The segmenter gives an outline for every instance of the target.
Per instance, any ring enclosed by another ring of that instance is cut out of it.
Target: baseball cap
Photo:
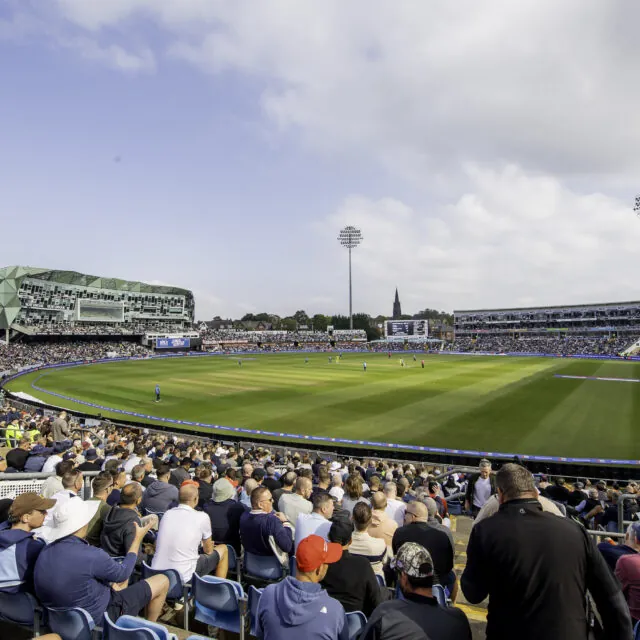
[[[391,568],[415,578],[423,578],[432,577],[434,574],[433,562],[430,553],[422,546],[413,542],[407,542],[400,547],[395,558],[391,559]]]
[[[50,509],[55,505],[56,501],[55,499],[46,499],[33,492],[29,492],[18,495],[11,505],[9,512],[11,516],[20,517],[35,510],[46,510]]]
[[[299,544],[296,554],[297,567],[301,572],[306,573],[316,570],[324,564],[331,564],[336,562],[342,557],[342,546],[336,543],[329,543],[318,535],[310,535],[302,540]]]

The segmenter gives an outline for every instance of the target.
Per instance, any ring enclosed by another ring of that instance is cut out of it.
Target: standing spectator
[[[296,550],[302,540],[310,535],[315,534],[327,540],[332,518],[334,511],[334,502],[332,497],[327,493],[318,493],[312,497],[313,510],[311,514],[300,513],[295,524],[295,548]]]
[[[432,593],[434,574],[433,562],[428,551],[417,543],[406,542],[400,548],[391,565],[396,572],[398,583],[404,598],[391,600],[383,603],[373,612],[360,636],[360,640],[390,640],[427,638],[431,640],[471,640],[472,636],[470,626],[464,612],[454,607],[440,607]]]
[[[491,465],[490,461],[486,459],[482,459],[479,464],[479,473],[472,475],[469,480],[465,500],[465,510],[475,516],[492,494],[496,492],[495,485],[495,478],[491,470]]]
[[[388,557],[388,548],[384,540],[371,537],[368,532],[372,519],[372,512],[370,506],[364,502],[359,502],[354,507],[352,517],[355,529],[352,538],[352,543],[350,549],[352,555],[364,556],[371,564],[373,571],[378,575],[384,577],[383,567]]]
[[[281,582],[266,587],[260,600],[257,615],[258,637],[266,640],[349,640],[349,635],[344,609],[338,601],[330,597],[320,584],[326,574],[329,565],[339,560],[343,551],[339,544],[329,543],[318,536],[313,535],[304,539],[299,548],[296,557],[297,568],[296,577],[288,576]]]
[[[501,507],[497,514],[484,520],[472,529],[467,551],[467,564],[462,577],[462,589],[469,603],[477,603],[489,596],[487,634],[487,640],[511,639],[515,629],[521,640],[544,638],[548,640],[587,640],[589,630],[585,604],[587,589],[593,597],[604,627],[604,637],[612,639],[631,638],[632,631],[630,615],[621,590],[595,546],[582,527],[569,519],[557,517],[542,511],[533,477],[524,467],[510,463],[503,466],[497,474],[496,481]]]
[[[395,482],[387,482],[384,486],[384,492],[387,502],[386,513],[396,522],[399,527],[404,525],[404,515],[406,508],[406,504],[401,500],[397,500],[397,486]]]
[[[42,498],[35,493],[29,492],[18,495],[10,507],[8,521],[0,524],[0,593],[33,592],[33,573],[36,561],[46,543],[33,537],[33,531],[42,526],[48,509],[52,508],[55,504],[55,500]]]
[[[251,511],[243,513],[240,519],[240,535],[243,547],[248,552],[263,556],[272,556],[273,552],[269,543],[269,537],[273,536],[276,545],[285,553],[293,553],[293,538],[291,528],[285,525],[288,521],[284,514],[272,511],[273,500],[270,491],[265,487],[258,487],[251,493],[251,501],[252,507]]]
[[[212,538],[219,543],[230,544],[235,550],[238,556],[241,552],[240,529],[240,519],[243,513],[248,510],[245,506],[235,500],[235,489],[226,477],[217,480],[213,485],[213,492],[212,499],[204,504],[203,510],[209,517],[211,522]]]
[[[354,508],[357,503],[362,502],[369,504],[369,501],[363,497],[363,483],[360,475],[352,474],[347,477],[344,487],[345,493],[342,502],[342,508],[352,514]]]
[[[629,525],[626,536],[626,540],[633,551],[629,553],[620,554],[615,565],[615,575],[618,579],[622,587],[623,593],[627,601],[634,626],[640,619],[640,554],[636,553],[640,545],[640,522],[636,522]]]
[[[453,569],[454,565],[455,549],[451,533],[440,525],[436,526],[428,522],[429,508],[425,503],[415,501],[407,505],[405,516],[406,524],[395,532],[392,543],[393,553],[397,554],[401,546],[407,542],[415,542],[428,551],[434,565],[436,582],[449,589],[452,601],[456,601],[458,586],[456,575]],[[435,502],[431,498],[427,498],[434,514],[436,510]]]
[[[313,487],[310,499],[313,503],[313,497],[320,493],[326,493],[328,494],[330,486],[330,481],[331,481],[329,472],[326,466],[322,465],[318,467],[317,479],[318,477],[318,485]]]
[[[346,612],[361,611],[368,617],[383,599],[379,584],[368,560],[364,557],[350,554],[348,549],[351,545],[354,528],[352,521],[340,518],[332,523],[328,536],[330,542],[339,544],[343,551],[340,560],[330,565],[323,580],[322,585],[330,595],[342,604]]]
[[[275,501],[275,492],[283,487],[280,482],[276,477],[276,470],[275,466],[273,462],[267,462],[265,465],[265,469],[266,475],[262,481],[262,485],[267,487],[271,491]]]
[[[179,497],[180,505],[166,512],[159,525],[155,553],[152,563],[152,569],[176,569],[185,583],[191,581],[194,572],[201,577],[215,572],[216,577],[226,578],[228,567],[228,558],[226,544],[214,546],[212,538],[211,523],[207,514],[195,510],[199,499],[197,486],[193,484],[186,484],[180,488]],[[203,553],[199,554],[199,546],[202,545]]]
[[[202,509],[205,503],[211,500],[213,493],[213,473],[211,468],[208,464],[204,464],[197,470],[195,482],[197,483],[199,496],[198,504],[198,508]]]
[[[293,471],[289,471],[283,475],[281,479],[282,487],[273,492],[272,493],[274,501],[274,506],[276,509],[280,509],[279,501],[281,496],[287,494],[292,494],[294,490],[294,487],[297,477],[296,473]]]
[[[390,547],[395,532],[398,527],[397,523],[386,513],[387,503],[385,495],[382,492],[378,491],[373,493],[371,498],[372,514],[372,522],[368,531],[372,537],[384,540],[386,545]]]
[[[149,512],[156,513],[163,513],[173,506],[177,505],[178,501],[178,489],[173,485],[168,482],[170,474],[170,466],[166,463],[160,463],[157,469],[157,479],[150,484],[145,491],[141,505],[141,509],[145,514]]]
[[[302,513],[306,514],[310,514],[312,510],[312,504],[309,500],[312,490],[312,481],[306,477],[301,477],[296,480],[295,487],[295,493],[289,495],[285,494],[282,495],[279,503],[280,509],[285,515],[290,523],[295,526],[298,515]]]
[[[52,437],[54,442],[60,442],[66,439],[70,434],[69,426],[66,419],[67,415],[66,411],[62,411],[57,418],[53,421],[52,426]]]

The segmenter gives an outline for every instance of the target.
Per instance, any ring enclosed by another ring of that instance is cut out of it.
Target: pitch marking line
[[[554,377],[568,379],[587,380],[606,381],[621,382],[640,383],[640,379],[630,378],[603,377],[587,376],[567,375],[561,374],[554,374]]]

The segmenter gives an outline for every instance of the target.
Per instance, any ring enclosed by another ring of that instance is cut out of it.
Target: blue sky
[[[354,310],[389,314],[396,285],[406,311],[637,299],[636,273],[640,223],[631,210],[637,185],[638,101],[633,62],[638,53],[628,6],[618,3],[522,1],[516,10],[507,2],[489,2],[479,14],[474,3],[356,2],[351,4],[277,0],[265,3],[171,0],[9,0],[0,7],[0,138],[0,213],[3,265],[24,264],[184,286],[196,292],[198,319],[243,315],[246,311],[346,313],[346,254],[335,241],[341,225],[355,224],[363,230],[364,243],[354,254]]]

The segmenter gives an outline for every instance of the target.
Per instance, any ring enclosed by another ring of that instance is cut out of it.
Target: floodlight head
[[[357,247],[362,241],[362,235],[361,231],[352,225],[348,225],[340,231],[338,239],[343,247],[351,249]]]
[[[635,196],[635,201],[634,210],[640,217],[640,195]]]

